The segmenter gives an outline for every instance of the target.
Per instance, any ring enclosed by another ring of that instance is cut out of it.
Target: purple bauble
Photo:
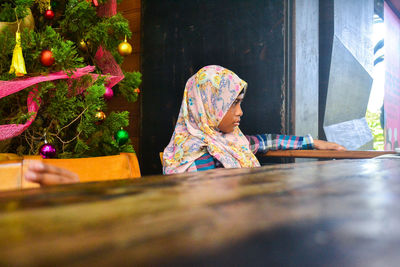
[[[103,96],[106,100],[110,100],[113,96],[113,94],[114,94],[112,89],[110,87],[106,87],[106,88],[105,92]]]
[[[50,144],[46,143],[39,148],[39,154],[45,159],[52,158],[56,157],[56,150],[54,146]]]

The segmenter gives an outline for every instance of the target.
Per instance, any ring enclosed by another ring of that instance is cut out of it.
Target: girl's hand
[[[318,140],[314,140],[314,147],[319,150],[332,150],[345,151],[346,149],[346,148],[338,144],[333,142],[329,142],[316,139]]]
[[[78,183],[79,179],[78,175],[66,169],[47,164],[40,161],[31,161],[28,166],[28,168],[25,174],[25,179],[28,181],[38,183],[42,186],[49,185],[61,184]]]

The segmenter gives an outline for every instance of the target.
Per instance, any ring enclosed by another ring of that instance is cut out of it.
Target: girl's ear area
[[[243,81],[244,84],[242,89],[241,92],[242,93],[243,91],[243,94],[246,94],[248,85],[247,82],[245,82]]]

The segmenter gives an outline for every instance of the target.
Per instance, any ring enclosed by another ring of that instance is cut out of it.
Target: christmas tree
[[[131,102],[135,102],[140,91],[138,87],[141,81],[141,74],[137,72],[123,72],[120,68],[125,55],[131,54],[132,48],[125,40],[131,36],[127,20],[116,9],[117,5],[116,0],[14,0],[1,2],[0,11],[0,152],[37,155],[47,146],[56,150],[58,158],[64,158],[111,155],[123,152],[135,152],[125,129],[129,123],[129,112],[107,112],[107,100],[116,95],[121,95]],[[55,154],[50,151],[47,156]]]

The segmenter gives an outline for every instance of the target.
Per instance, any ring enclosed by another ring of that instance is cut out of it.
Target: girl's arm
[[[312,135],[300,136],[283,135],[275,134],[261,134],[257,135],[246,135],[246,137],[249,141],[251,150],[254,154],[257,153],[265,153],[270,150],[284,150],[307,149],[320,149],[341,150],[345,150],[345,148],[335,143],[318,140],[313,140]]]

